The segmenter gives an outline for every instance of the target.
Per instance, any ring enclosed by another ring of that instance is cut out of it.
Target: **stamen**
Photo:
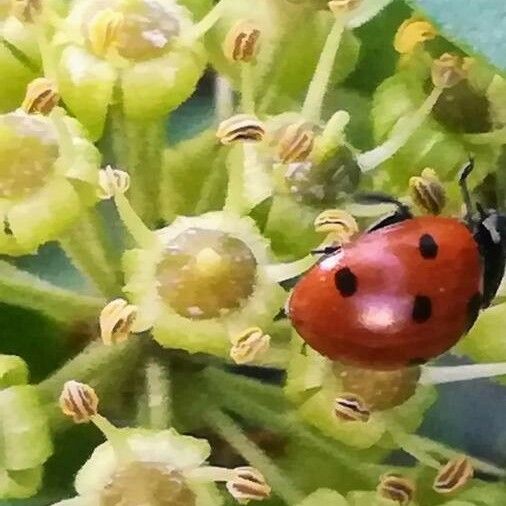
[[[402,23],[396,33],[394,41],[394,47],[396,51],[402,54],[412,53],[417,46],[429,40],[434,39],[437,35],[437,31],[431,23],[417,17],[411,17]]]
[[[235,469],[233,478],[226,483],[226,487],[230,494],[239,502],[246,502],[250,500],[263,500],[269,498],[271,493],[271,489],[260,472],[254,468],[250,467],[241,467]]]
[[[216,134],[221,143],[225,145],[240,141],[259,142],[263,140],[266,132],[263,123],[254,116],[245,114],[239,114],[228,119],[220,123]]]
[[[433,83],[436,88],[450,88],[456,85],[462,80],[466,78],[467,74],[464,68],[464,62],[462,58],[456,55],[445,53],[440,58],[433,61],[431,72],[431,75]]]
[[[440,214],[446,203],[446,194],[445,189],[434,170],[430,168],[425,168],[422,172],[420,176],[414,176],[410,178],[409,185],[411,196],[416,205],[425,212],[436,215]]]
[[[463,454],[452,459],[443,467],[441,469],[437,475],[433,485],[433,489],[440,494],[450,494],[464,487],[473,477],[474,473],[474,469],[468,457]]]
[[[233,345],[230,351],[230,358],[237,364],[246,364],[251,362],[263,355],[267,353],[270,347],[270,341],[271,337],[263,332],[259,327],[253,327],[247,329],[233,339]]]
[[[109,165],[106,168],[99,171],[99,183],[98,196],[102,199],[109,199],[119,193],[123,194],[129,189],[130,183],[130,175],[125,171],[114,169]]]
[[[75,423],[88,423],[93,416],[97,415],[97,410],[99,401],[94,389],[87,385],[72,380],[65,383],[59,401],[60,408],[65,415],[72,417]]]
[[[355,394],[345,393],[336,398],[334,406],[334,415],[339,419],[347,422],[358,421],[366,423],[368,421],[371,413],[363,400]]]
[[[223,45],[223,50],[225,55],[230,61],[243,62],[251,62],[255,57],[259,48],[259,40],[261,32],[258,26],[253,22],[245,20],[241,20],[228,32]]]
[[[46,78],[37,78],[28,84],[26,94],[22,104],[21,109],[27,113],[32,114],[40,113],[38,114],[48,115],[58,103],[60,98],[55,84],[50,80]]]
[[[101,333],[101,338],[104,344],[111,345],[125,341],[129,336],[136,319],[138,310],[135,305],[131,305],[125,300],[120,298],[112,301],[104,307],[99,318]]]
[[[414,497],[416,489],[415,483],[411,480],[398,474],[391,473],[390,474],[383,475],[377,488],[378,494],[382,497],[398,503],[401,506],[406,506],[410,504]]]
[[[104,9],[97,12],[90,22],[88,28],[88,38],[91,49],[96,55],[102,57],[106,56],[109,51],[117,42],[118,35],[124,24],[124,17],[122,13],[111,9]]]
[[[359,228],[357,222],[351,214],[343,210],[337,209],[328,209],[318,215],[314,222],[314,227],[316,232],[330,234],[327,239],[331,239],[342,244],[350,241],[351,238],[359,232]]]
[[[278,143],[277,155],[281,163],[286,164],[305,161],[311,153],[314,145],[314,133],[306,121],[299,121],[299,122],[289,125],[285,130]]]

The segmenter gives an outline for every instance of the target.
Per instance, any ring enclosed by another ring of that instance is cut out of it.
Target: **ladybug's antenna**
[[[465,219],[468,224],[473,225],[473,216],[474,212],[470,194],[469,189],[467,183],[467,179],[470,174],[474,168],[474,159],[470,156],[469,160],[460,171],[459,184],[466,211]]]

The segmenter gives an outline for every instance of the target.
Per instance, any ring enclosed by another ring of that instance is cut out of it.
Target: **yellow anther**
[[[357,395],[349,393],[345,393],[336,398],[333,411],[336,418],[348,422],[356,421],[367,422],[370,417],[370,411],[363,400]]]
[[[305,161],[311,153],[314,146],[314,133],[305,121],[300,121],[286,127],[278,143],[277,152],[279,160],[285,164]]]
[[[334,14],[339,15],[349,12],[357,8],[362,4],[362,0],[332,0],[327,3],[329,8]]]
[[[434,39],[437,35],[437,32],[433,25],[427,21],[413,16],[412,18],[405,20],[398,29],[394,41],[394,47],[396,51],[402,54],[411,53],[420,44],[426,41]]]
[[[432,64],[431,75],[434,86],[441,88],[449,88],[454,86],[462,80],[466,78],[466,72],[463,67],[464,62],[461,57],[447,53],[445,53],[438,59],[434,60]]]
[[[233,361],[238,364],[246,364],[267,353],[270,347],[270,336],[266,334],[258,327],[253,327],[247,329],[237,336],[232,339],[233,344],[230,351],[230,356]]]
[[[452,459],[443,467],[441,469],[437,475],[433,485],[433,489],[440,494],[449,494],[461,489],[473,478],[474,473],[474,469],[468,457],[463,454]]]
[[[216,250],[211,247],[206,247],[199,251],[196,255],[195,260],[195,264],[198,270],[203,274],[208,274],[212,275],[221,273],[226,266],[226,263],[223,258]]]
[[[120,298],[114,300],[107,304],[101,312],[99,320],[101,334],[101,338],[104,344],[109,345],[125,341],[129,336],[136,319],[138,311],[136,306],[128,304],[126,300]]]
[[[99,400],[93,388],[85,384],[72,380],[65,383],[59,399],[59,404],[62,411],[65,415],[72,417],[75,423],[85,423],[90,421],[91,417],[97,414],[98,404]]]
[[[377,489],[378,494],[383,498],[388,499],[397,503],[401,506],[408,506],[412,501],[416,491],[415,483],[410,479],[397,474],[390,473],[382,476]]]
[[[227,489],[234,499],[241,503],[245,503],[251,500],[264,500],[270,497],[271,491],[271,487],[267,484],[265,479],[259,471],[251,467],[240,467],[233,470],[233,478],[226,482],[226,487]]]
[[[225,56],[232,61],[251,62],[255,57],[259,48],[259,40],[261,33],[259,27],[253,22],[245,20],[241,20],[229,31],[223,44],[223,49]]]
[[[36,78],[28,84],[24,100],[21,106],[21,109],[30,114],[40,113],[38,114],[48,115],[58,103],[60,98],[56,86],[53,81],[46,78]]]
[[[127,172],[115,169],[108,165],[106,168],[99,171],[99,187],[97,192],[100,199],[108,199],[118,194],[122,194],[126,192],[130,185],[130,177]]]
[[[216,135],[222,144],[227,145],[239,141],[257,142],[262,141],[265,135],[265,128],[262,122],[253,116],[244,114],[239,114],[225,120],[219,125]]]
[[[445,189],[434,170],[430,168],[425,168],[422,172],[420,176],[414,176],[410,178],[409,183],[410,194],[415,204],[423,211],[432,214],[437,215],[441,213],[446,203],[446,194]]]
[[[344,210],[336,209],[328,209],[319,214],[315,220],[314,225],[316,232],[331,234],[331,238],[340,243],[344,243],[349,242],[351,238],[359,232],[359,228],[357,223],[353,216]]]
[[[124,17],[122,13],[109,8],[101,10],[94,15],[88,26],[88,38],[91,49],[96,55],[102,57],[106,56],[111,48],[114,48],[117,42],[118,35],[124,24]]]

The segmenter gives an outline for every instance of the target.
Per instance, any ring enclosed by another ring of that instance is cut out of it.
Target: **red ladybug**
[[[331,359],[372,369],[393,369],[421,363],[438,356],[453,346],[473,325],[481,308],[488,306],[496,292],[505,269],[504,241],[500,231],[504,226],[504,218],[493,211],[484,211],[479,205],[477,213],[472,212],[465,180],[473,166],[471,161],[463,170],[460,182],[469,215],[465,223],[455,219],[435,216],[415,218],[404,204],[383,196],[381,200],[397,204],[397,211],[383,219],[352,243],[331,250],[296,284],[288,304],[288,314],[296,330],[311,347]]]

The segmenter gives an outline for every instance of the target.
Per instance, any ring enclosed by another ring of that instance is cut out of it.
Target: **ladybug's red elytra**
[[[460,182],[467,209],[466,221],[437,216],[414,217],[407,206],[388,197],[375,198],[397,204],[396,212],[386,217],[354,241],[327,253],[295,286],[288,303],[288,314],[296,330],[311,347],[330,359],[373,369],[394,369],[425,362],[447,351],[469,330],[478,316],[480,309],[489,305],[497,290],[505,268],[504,240],[503,236],[504,218],[493,211],[484,211],[479,205],[473,213],[465,180],[473,167],[472,160],[462,171]]]

